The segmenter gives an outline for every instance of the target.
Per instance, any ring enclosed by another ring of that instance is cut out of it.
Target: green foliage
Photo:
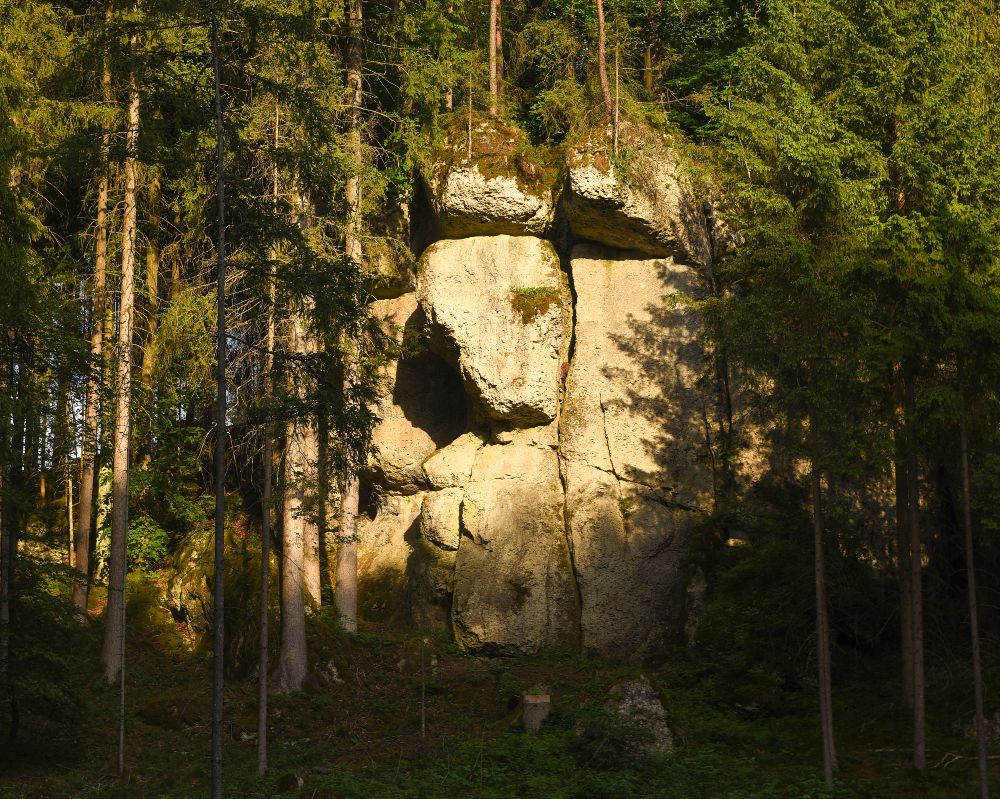
[[[77,617],[72,600],[72,572],[64,566],[23,556],[19,560],[14,595],[14,620],[11,637],[13,688],[22,714],[38,714],[58,720],[79,720],[87,714],[86,686],[92,674],[93,660],[84,662],[80,656],[93,655],[88,633]],[[5,700],[0,706],[0,712],[6,713],[8,704]]]
[[[130,519],[127,543],[128,561],[132,569],[147,570],[160,565],[167,553],[170,536],[167,532],[148,516],[140,515]]]

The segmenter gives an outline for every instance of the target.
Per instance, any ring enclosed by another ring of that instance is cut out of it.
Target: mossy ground
[[[784,691],[762,674],[731,674],[721,667],[684,654],[648,672],[665,699],[680,750],[670,756],[630,757],[620,725],[600,710],[613,684],[637,673],[634,668],[582,655],[487,659],[469,656],[443,641],[369,625],[354,639],[341,634],[329,612],[310,619],[312,673],[304,694],[292,697],[271,695],[270,772],[262,781],[255,776],[256,691],[253,678],[227,683],[226,782],[229,797],[536,797],[578,799],[642,797],[730,797],[827,797],[821,784],[816,699],[810,687]],[[78,655],[90,685],[76,712],[58,721],[30,714],[23,719],[20,743],[0,750],[0,796],[33,799],[45,797],[205,797],[209,767],[210,659],[184,650],[168,616],[159,617],[140,594],[146,612],[133,614],[128,648],[126,775],[115,775],[117,690],[103,685],[99,675],[100,628],[95,623]],[[843,667],[834,689],[841,774],[834,796],[945,799],[976,796],[973,745],[954,731],[956,721],[967,716],[968,680],[962,664],[940,662],[931,670],[929,768],[919,775],[909,767],[909,726],[900,704],[892,653]],[[554,696],[555,712],[539,735],[519,731],[518,697],[543,685]],[[426,737],[421,737],[421,674],[426,685]],[[990,684],[1000,678],[1000,664],[992,664]]]

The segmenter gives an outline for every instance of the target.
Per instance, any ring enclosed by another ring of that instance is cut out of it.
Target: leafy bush
[[[128,532],[128,560],[131,568],[147,570],[158,567],[166,556],[170,538],[169,534],[151,518],[145,515],[140,515],[130,521]]]

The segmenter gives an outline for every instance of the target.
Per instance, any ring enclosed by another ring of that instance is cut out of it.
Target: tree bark
[[[282,535],[282,598],[281,617],[282,621],[279,664],[279,686],[284,693],[300,692],[307,670],[307,647],[305,631],[304,575],[304,493],[302,477],[305,466],[305,443],[303,423],[290,420],[286,427],[286,443]],[[291,348],[294,353],[304,353],[305,331],[301,313],[294,313],[291,321],[292,335]],[[293,383],[292,390],[301,394],[301,386]]]
[[[498,105],[503,94],[504,67],[503,44],[503,32],[502,9],[500,0],[495,0],[496,6],[495,38],[496,66],[496,92]]]
[[[347,181],[348,221],[345,230],[345,253],[357,269],[362,269],[361,218],[361,166],[363,157],[360,126],[360,113],[362,89],[362,59],[361,44],[363,13],[361,0],[348,0],[349,41],[347,67],[347,84],[352,112],[348,120],[348,147],[357,171]],[[342,483],[340,537],[337,553],[335,599],[342,625],[351,633],[357,630],[357,551],[356,520],[359,503],[359,481],[356,464],[349,462]],[[349,354],[345,378],[344,395],[349,401],[354,375],[353,356]],[[495,11],[491,1],[491,20]],[[495,49],[495,38],[491,35],[490,39]]]
[[[488,42],[489,93],[490,94],[489,113],[491,117],[496,117],[497,113],[499,92],[498,87],[497,62],[497,39],[496,35],[499,0],[490,0],[489,31],[487,36]]]
[[[306,594],[317,608],[321,605],[320,531],[319,523],[321,504],[326,501],[317,478],[317,466],[319,458],[319,443],[316,419],[309,419],[303,432],[304,460],[302,464],[309,492],[314,494],[314,500],[307,503],[309,510],[303,520],[304,564],[304,581]],[[310,346],[310,351],[314,351],[314,347]]]
[[[900,628],[902,700],[903,707],[912,711],[914,695],[913,686],[913,602],[911,592],[911,561],[909,531],[909,499],[907,491],[907,479],[905,432],[899,427],[896,431],[895,478],[896,538],[897,560],[897,577],[900,600]]]
[[[121,675],[124,658],[124,623],[127,556],[129,450],[131,423],[132,342],[134,323],[134,281],[136,230],[137,152],[139,129],[139,96],[135,74],[133,70],[129,77],[129,102],[126,144],[124,208],[123,212],[121,293],[117,353],[116,415],[113,433],[112,521],[110,552],[108,601],[103,651],[104,677],[109,684],[115,683]],[[133,35],[131,45],[134,52],[137,38]]]
[[[214,474],[215,500],[213,614],[212,762],[212,799],[221,799],[223,792],[223,747],[225,620],[225,527],[226,487],[225,449],[227,422],[227,392],[226,373],[227,351],[226,308],[226,279],[225,152],[221,82],[221,62],[219,52],[219,19],[212,18],[212,52],[214,87],[216,143],[217,201],[217,230],[216,409],[215,422],[216,432]]]
[[[259,777],[267,772],[268,666],[269,641],[270,559],[271,533],[271,501],[273,458],[272,427],[269,420],[264,427],[263,481],[261,501],[262,509],[262,540],[261,544],[259,642],[257,771]],[[265,360],[263,374],[263,387],[265,400],[270,403],[273,388],[272,375],[275,340],[275,282],[273,276],[268,280],[268,315]],[[278,209],[280,193],[278,164],[273,165],[273,198],[276,214]],[[276,101],[274,123],[274,148],[278,149],[280,130],[280,107]]]
[[[987,752],[980,643],[978,617],[978,609],[971,504],[971,484],[969,463],[967,421],[964,402],[960,418],[960,437],[962,468],[964,542],[967,579],[968,607],[969,611],[973,678],[975,706],[975,725],[977,745],[977,759],[979,774],[980,799],[989,799],[989,774]]]
[[[817,663],[822,744],[823,749],[824,779],[828,790],[833,788],[833,774],[837,769],[837,762],[834,739],[831,676],[831,658],[829,636],[828,602],[826,588],[824,546],[824,526],[821,499],[821,478],[814,461],[811,476],[811,491],[812,495],[815,568]]]
[[[357,518],[359,505],[360,485],[356,473],[352,472],[347,477],[342,488],[340,535],[337,558],[336,583],[336,602],[342,626],[349,632],[357,632],[357,608],[358,596],[357,573]]]
[[[607,73],[606,58],[606,33],[603,0],[596,0],[598,23],[598,68],[600,84],[606,112],[608,124],[613,124],[613,108]]]
[[[647,45],[644,53],[643,76],[644,87],[650,94],[653,90],[652,53],[651,47]]]
[[[917,443],[913,417],[915,405],[915,379],[908,375],[904,379],[904,411],[906,431],[906,464],[910,557],[911,604],[913,639],[913,711],[914,767],[919,770],[925,769],[926,763],[924,641],[922,587],[922,545],[919,516],[919,501]]]
[[[142,463],[143,468],[148,468],[154,454],[154,431],[153,418],[156,402],[156,387],[154,381],[156,363],[159,299],[160,252],[153,232],[159,228],[156,210],[159,202],[159,193],[158,180],[150,183],[148,191],[149,211],[148,216],[152,229],[147,237],[145,260],[146,306],[147,335],[142,348],[142,360],[141,377],[143,405],[148,411],[150,422],[147,440],[143,442]]]

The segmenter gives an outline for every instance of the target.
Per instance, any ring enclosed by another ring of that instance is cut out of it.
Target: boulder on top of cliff
[[[373,453],[370,466],[373,480],[379,487],[402,493],[413,493],[429,486],[422,467],[424,461],[440,447],[446,446],[465,430],[467,402],[461,378],[453,367],[440,356],[419,343],[413,348],[409,348],[402,359],[390,362],[384,369],[385,389],[379,400],[377,411],[380,420],[373,432]],[[421,330],[426,319],[413,294],[407,294],[395,299],[375,301],[371,311],[390,326],[399,341],[410,331]]]
[[[461,507],[462,536],[456,559],[452,621],[457,642],[471,650],[507,654],[532,653],[544,648],[563,648],[578,645],[578,611],[570,555],[564,529],[563,496],[556,453],[551,448],[534,446],[517,439],[509,444],[485,446],[479,450]]]
[[[558,182],[558,169],[545,165],[523,131],[493,119],[476,120],[471,131],[471,159],[468,132],[464,114],[454,116],[452,126],[447,129],[444,144],[436,153],[426,180],[430,203],[436,216],[440,235],[446,238],[458,238],[476,235],[541,235],[552,225],[555,204],[553,200]]]
[[[571,295],[557,255],[551,243],[532,237],[503,235],[440,241],[428,248],[419,263],[417,296],[443,349],[456,359],[470,395],[479,401],[489,418],[517,428],[547,424],[556,418],[563,366],[567,358],[571,328]]]
[[[622,123],[618,155],[614,155],[605,135],[566,150],[568,177],[562,200],[574,237],[620,249],[637,251],[656,256],[673,256],[687,263],[708,264],[712,255],[702,207],[682,172],[679,158],[668,137],[641,126]]]
[[[567,375],[566,392],[560,419],[560,451],[567,494],[568,524],[582,603],[583,644],[607,653],[624,652],[639,654],[657,649],[683,626],[687,540],[692,526],[710,505],[712,482],[705,431],[714,430],[714,401],[705,377],[706,367],[696,314],[687,306],[663,298],[668,294],[698,295],[700,272],[667,259],[633,259],[616,252],[587,245],[574,248],[571,265],[577,301],[574,356]]]

